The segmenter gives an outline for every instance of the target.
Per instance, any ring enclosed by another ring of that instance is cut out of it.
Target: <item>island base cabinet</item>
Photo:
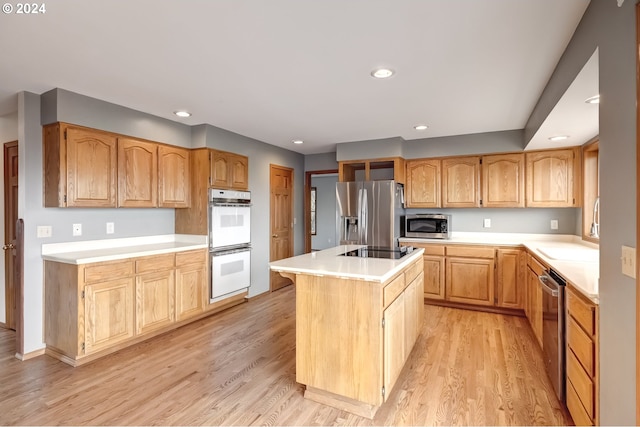
[[[354,279],[296,274],[296,381],[306,386],[305,397],[309,399],[372,419],[378,408],[388,397],[416,341],[422,325],[424,305],[423,294],[423,263],[421,258],[408,266],[398,275],[384,283]]]

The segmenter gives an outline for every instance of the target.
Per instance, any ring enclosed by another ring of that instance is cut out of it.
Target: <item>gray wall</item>
[[[388,138],[375,140],[359,141],[337,144],[336,159],[340,161],[369,159],[389,157],[402,157],[403,144],[404,139],[400,137]]]
[[[475,232],[508,233],[553,234],[576,234],[576,218],[580,209],[570,208],[551,208],[547,209],[527,208],[522,209],[516,208],[511,209],[481,208],[474,209],[407,209],[405,213],[443,213],[452,215],[451,232]],[[550,220],[558,220],[558,230],[550,230]],[[484,218],[491,219],[491,228],[483,228]]]
[[[598,47],[601,102],[599,112],[600,146],[600,182],[601,216],[600,249],[600,327],[599,331],[600,371],[600,424],[605,425],[636,425],[635,414],[637,401],[635,377],[636,367],[636,281],[621,274],[620,257],[621,245],[636,247],[636,44],[635,1],[627,0],[619,8],[616,1],[592,0],[577,29],[541,97],[525,129],[527,141],[531,137],[594,51]]]
[[[524,145],[524,130],[509,130],[511,131],[490,132],[484,133],[412,140],[403,142],[403,151],[405,159],[432,157],[485,154],[490,153],[513,152],[523,151]]]
[[[338,170],[338,163],[336,159],[336,152],[327,153],[307,155],[304,157],[305,167],[305,171],[315,171],[334,170]]]
[[[311,186],[316,187],[317,191],[316,229],[317,234],[312,236],[312,241],[311,246],[313,250],[318,250],[325,249],[336,246],[336,184],[339,178],[335,173],[328,175],[324,175],[312,176]]]

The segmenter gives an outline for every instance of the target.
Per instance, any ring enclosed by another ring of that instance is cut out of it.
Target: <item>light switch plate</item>
[[[106,234],[113,234],[114,232],[114,223],[112,222],[107,222],[106,225]]]
[[[551,220],[550,223],[550,228],[553,230],[557,230],[558,228],[558,220]]]
[[[52,226],[37,226],[37,238],[44,238],[51,237],[52,235]]]
[[[489,218],[485,218],[483,223],[483,227],[486,228],[491,228],[491,219]]]
[[[622,246],[621,254],[622,274],[630,277],[636,279],[636,249],[631,247]]]

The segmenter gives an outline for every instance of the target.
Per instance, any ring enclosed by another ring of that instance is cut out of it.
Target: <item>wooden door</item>
[[[498,306],[521,309],[523,306],[523,292],[525,288],[522,283],[523,269],[522,263],[523,255],[522,251],[517,249],[498,249],[497,254],[497,296]]]
[[[160,145],[158,148],[158,182],[159,188],[158,207],[181,208],[185,208],[190,206],[190,154],[188,149],[170,146]]]
[[[133,278],[123,278],[115,280],[85,286],[85,350],[87,354],[102,349],[134,336],[134,303]]]
[[[80,207],[116,207],[116,184],[117,166],[116,161],[117,155],[116,136],[103,132],[70,126],[65,129],[66,138],[67,182],[67,206]]]
[[[507,154],[486,156],[482,156],[482,206],[487,207],[525,207],[525,179],[524,154],[518,153],[516,154]]]
[[[158,144],[126,138],[118,138],[118,207],[157,207],[158,180]]]
[[[292,219],[293,215],[293,169],[274,165],[270,165],[270,213],[271,223],[270,230],[271,234],[270,257],[270,261],[275,261],[293,256],[293,223]],[[285,278],[278,273],[272,271],[270,274],[270,290],[274,291],[292,283],[290,279]]]
[[[574,187],[574,174],[576,158],[576,149],[558,150],[526,153],[526,206],[531,207],[571,207],[576,206],[576,193]]]
[[[437,208],[441,206],[441,164],[439,159],[422,159],[420,160],[408,160],[406,163],[406,208]]]
[[[17,308],[17,301],[18,291],[15,276],[16,236],[16,222],[18,218],[18,140],[4,144],[4,210],[5,222],[4,229],[5,241],[3,247],[5,254],[5,288],[6,318],[5,323],[7,328],[16,329],[15,317]]]
[[[480,158],[477,156],[451,158],[442,160],[442,206],[446,208],[449,207],[480,207],[479,195],[480,187]]]
[[[446,257],[446,297],[447,301],[466,303],[477,305],[494,305],[494,263],[493,259]]]
[[[441,300],[445,298],[445,258],[441,256],[425,255],[423,256],[424,268],[424,290],[423,288],[424,298],[437,299]]]

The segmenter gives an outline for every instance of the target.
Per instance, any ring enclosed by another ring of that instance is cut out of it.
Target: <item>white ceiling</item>
[[[45,2],[47,13],[34,15],[3,14],[0,18],[0,115],[16,111],[18,91],[41,93],[57,87],[192,125],[206,123],[304,154],[334,151],[336,143],[395,137],[412,139],[524,128],[528,118],[590,1],[584,0],[112,0],[58,0]],[[374,80],[369,74],[373,67],[388,66],[397,72],[389,80]],[[187,108],[194,116],[179,120],[171,112]],[[427,131],[414,131],[413,126],[422,122],[430,126]],[[304,139],[304,145],[292,145],[292,139]]]

